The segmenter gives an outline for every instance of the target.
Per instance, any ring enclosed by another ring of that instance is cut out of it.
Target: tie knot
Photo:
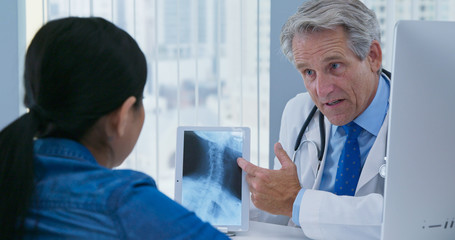
[[[349,139],[350,138],[357,138],[359,135],[362,129],[362,128],[355,123],[353,122],[351,122],[347,124],[343,126],[342,126],[346,133],[347,133]]]

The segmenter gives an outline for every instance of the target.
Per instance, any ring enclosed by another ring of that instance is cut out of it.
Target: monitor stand
[[[236,235],[235,232],[231,232],[227,230],[229,229],[226,227],[216,227],[219,231],[225,233],[228,237],[232,237]]]

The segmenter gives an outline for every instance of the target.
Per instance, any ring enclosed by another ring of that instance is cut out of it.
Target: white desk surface
[[[310,240],[303,234],[303,231],[299,228],[287,226],[273,224],[253,221],[250,221],[249,230],[245,232],[237,232],[235,236],[231,237],[233,240],[242,239],[247,239],[251,240],[260,239],[278,239],[282,240],[289,239]]]

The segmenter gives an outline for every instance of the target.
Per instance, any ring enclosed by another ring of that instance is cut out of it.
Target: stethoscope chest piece
[[[387,173],[386,168],[386,164],[384,164],[380,166],[379,171],[379,175],[383,178],[385,178]]]

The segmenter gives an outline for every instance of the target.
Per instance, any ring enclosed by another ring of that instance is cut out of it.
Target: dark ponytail
[[[136,105],[140,106],[146,78],[146,64],[145,57],[134,39],[125,32],[106,20],[94,17],[86,18],[69,17],[48,22],[38,31],[27,50],[24,75],[25,95],[24,104],[31,110],[0,131],[0,239],[19,239],[24,233],[24,222],[33,196],[34,186],[34,158],[33,147],[35,138],[62,137],[80,141],[96,122],[100,118],[118,108],[130,96],[136,97]]]
[[[5,128],[0,133],[0,192],[0,233],[2,239],[12,239],[20,235],[23,230],[23,222],[33,190],[33,139],[38,129],[40,124],[33,112],[23,115]]]

